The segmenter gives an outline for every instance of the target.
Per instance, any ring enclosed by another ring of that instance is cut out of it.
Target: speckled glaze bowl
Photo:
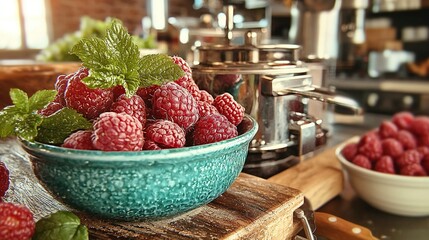
[[[22,146],[30,158],[36,176],[45,188],[59,200],[78,210],[106,218],[110,218],[128,221],[150,219],[158,219],[180,214],[196,208],[212,201],[226,191],[238,176],[242,169],[247,155],[249,143],[256,133],[258,126],[254,119],[246,115],[244,122],[245,130],[237,137],[216,143],[177,149],[133,152],[112,152],[77,150],[63,148],[44,144],[22,141]]]

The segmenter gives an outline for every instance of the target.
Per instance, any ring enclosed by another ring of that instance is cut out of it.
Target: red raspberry
[[[0,205],[0,239],[9,240],[26,240],[31,239],[34,233],[35,229],[35,223],[32,212],[26,207],[21,205],[17,204],[2,202]]]
[[[158,120],[149,125],[145,130],[145,139],[154,142],[158,147],[163,149],[168,148],[180,148],[184,146],[186,141],[186,136],[184,130],[177,124],[168,120]]]
[[[426,172],[420,164],[411,164],[401,167],[399,172],[401,175],[412,176],[427,176],[427,174]]]
[[[107,151],[141,151],[144,143],[143,130],[141,123],[138,119],[130,115],[124,113],[106,112],[101,114],[98,119],[96,119],[93,125],[94,130],[92,138],[93,144],[96,149]]]
[[[160,150],[163,149],[159,147],[156,143],[151,140],[146,139],[143,146],[143,150]]]
[[[142,88],[144,87],[138,89],[136,94],[140,96],[145,102],[147,108],[151,108],[152,106],[152,100],[154,92],[161,86],[157,85],[151,85],[153,86],[146,87]]]
[[[421,165],[426,172],[429,173],[429,154],[425,154],[421,161]]]
[[[210,93],[205,90],[200,90],[200,99],[198,100],[212,104],[214,102],[214,98],[213,97]]]
[[[65,92],[69,81],[73,76],[76,73],[72,73],[67,75],[62,75],[58,76],[54,86],[57,91],[57,94],[55,98],[54,102],[57,102],[63,106],[67,105],[66,104],[65,98]]]
[[[195,124],[199,117],[198,112],[198,106],[196,101],[188,91],[174,82],[170,82],[165,84],[158,89],[154,92],[152,106],[153,114],[156,118],[169,120],[174,122],[186,130],[190,127]]]
[[[402,129],[409,130],[414,120],[414,116],[412,113],[408,112],[399,112],[395,114],[394,114],[392,118],[392,122],[400,129]]]
[[[400,157],[396,159],[396,163],[399,168],[401,168],[407,165],[416,164],[420,164],[422,156],[421,155],[416,149],[411,149],[406,151],[400,156]]]
[[[235,101],[232,95],[228,93],[223,93],[223,94],[216,96],[215,101],[214,99],[213,105],[218,109],[219,113],[227,117],[228,120],[236,126],[241,122],[244,116],[244,111],[245,111],[244,107],[239,104],[239,103]]]
[[[187,90],[195,99],[195,100],[199,100],[201,97],[200,89],[199,88],[192,78],[192,76],[188,74],[182,77],[175,81],[174,82]]]
[[[389,138],[382,140],[383,155],[387,155],[393,158],[396,158],[402,155],[404,151],[404,149],[401,143],[395,139],[393,138]]]
[[[395,171],[394,162],[391,156],[384,155],[375,162],[374,169],[375,170],[379,172],[387,173],[391,174],[395,174]]]
[[[68,137],[66,138],[61,146],[67,148],[77,149],[88,150],[95,150],[95,147],[93,146],[92,139],[92,133],[94,133],[90,130],[80,130],[78,131],[73,133]]]
[[[420,117],[415,117],[413,122],[411,126],[411,129],[414,134],[420,136],[425,135],[429,135],[429,117],[425,116],[418,116]]]
[[[121,85],[117,85],[119,86],[115,86],[112,90],[114,97],[115,102],[117,99],[117,98],[126,93],[125,90],[125,88]]]
[[[101,114],[99,113],[105,112],[109,110],[114,98],[113,90],[109,89],[91,89],[86,86],[81,80],[88,76],[88,70],[85,68],[81,68],[73,77],[69,82],[65,94],[66,106],[74,109],[78,112],[82,114],[88,119],[94,119]]]
[[[417,146],[417,140],[413,134],[407,130],[400,130],[397,135],[396,138],[402,145],[405,150],[411,149],[415,149]]]
[[[370,161],[374,161],[381,157],[383,153],[383,148],[381,142],[381,141],[376,133],[377,132],[369,132],[364,135],[363,135],[358,144],[358,153],[368,157]]]
[[[420,146],[424,146],[429,147],[429,134],[424,134],[418,137],[418,145]]]
[[[0,162],[0,199],[5,196],[6,191],[8,190],[10,182],[9,181],[9,171],[6,166],[3,162]]]
[[[219,113],[217,109],[212,105],[207,102],[199,101],[197,102],[198,106],[199,114],[200,118],[205,116],[217,113]]]
[[[425,155],[429,154],[429,147],[425,146],[421,146],[416,148],[417,150],[421,155],[421,156],[425,156]]]
[[[185,73],[186,74],[192,74],[192,70],[189,65],[184,59],[179,56],[170,56],[170,57],[173,61],[176,64],[181,67],[181,68]]]
[[[381,138],[392,138],[396,137],[397,133],[398,133],[398,129],[396,125],[392,122],[388,121],[384,121],[380,124],[379,129],[379,134]]]
[[[342,149],[341,153],[345,159],[349,160],[347,161],[352,161],[353,159],[356,155],[358,151],[358,144],[356,143],[349,143]]]
[[[42,115],[47,117],[55,113],[64,107],[64,106],[57,102],[51,102],[42,109],[37,112]]]
[[[226,117],[220,114],[213,114],[200,118],[194,127],[193,137],[194,145],[200,145],[204,144],[217,142],[231,138],[232,138],[238,135],[237,127],[229,121]]]
[[[372,164],[370,160],[365,155],[359,154],[353,158],[352,163],[353,163],[358,166],[368,169],[370,169],[372,168]]]
[[[124,93],[123,95],[119,96],[116,101],[112,104],[110,111],[120,113],[126,113],[138,119],[141,123],[143,127],[145,126],[147,117],[146,114],[146,108],[145,104],[143,100],[140,96],[136,95],[133,96],[129,98],[128,99]]]

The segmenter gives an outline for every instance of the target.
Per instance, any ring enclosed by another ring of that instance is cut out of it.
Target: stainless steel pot
[[[250,146],[249,151],[259,152],[283,149],[295,145],[299,145],[301,154],[314,150],[317,131],[316,127],[318,123],[307,117],[296,118],[296,116],[307,116],[306,102],[312,100],[322,101],[340,105],[349,109],[354,113],[359,113],[362,109],[354,102],[338,98],[334,93],[312,86],[312,78],[304,62],[299,60],[300,45],[255,45],[255,33],[247,32],[245,44],[240,46],[224,45],[208,45],[199,47],[195,49],[196,60],[193,65],[193,77],[201,89],[206,90],[214,96],[226,92],[231,93],[237,101],[245,107],[247,113],[256,119],[259,125],[259,129]]]

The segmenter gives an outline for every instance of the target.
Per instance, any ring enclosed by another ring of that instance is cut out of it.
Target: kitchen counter
[[[330,213],[368,228],[372,231],[374,236],[380,239],[397,240],[411,239],[418,240],[428,239],[429,233],[429,217],[405,217],[389,214],[376,209],[369,205],[357,196],[348,182],[346,180],[343,192],[319,208],[318,211]],[[359,135],[369,130],[378,126],[382,121],[391,117],[390,115],[370,114],[366,113],[362,124],[332,124],[332,135],[329,140],[326,147],[334,146],[354,136]]]

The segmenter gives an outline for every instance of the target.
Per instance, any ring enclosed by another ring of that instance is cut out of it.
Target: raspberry
[[[90,130],[80,130],[78,131],[73,133],[63,141],[62,147],[75,149],[90,150],[95,150],[95,147],[93,146],[92,139],[92,133],[94,133]]]
[[[429,173],[429,154],[425,154],[421,161],[421,165],[426,172]]]
[[[375,162],[374,169],[375,170],[379,172],[387,173],[391,174],[395,174],[395,171],[394,162],[391,156],[389,156],[385,155],[381,157]]]
[[[145,139],[151,141],[157,145],[158,147],[163,149],[168,148],[180,148],[184,146],[186,141],[185,133],[183,129],[177,124],[168,120],[158,120],[148,126],[145,131]]]
[[[9,171],[6,166],[3,162],[0,162],[0,199],[5,196],[6,191],[8,190],[10,182],[9,181]]]
[[[219,113],[217,109],[212,105],[207,102],[199,101],[197,102],[198,106],[199,114],[200,118],[205,116],[217,113]]]
[[[412,149],[404,152],[400,157],[396,159],[396,163],[399,168],[401,168],[407,165],[415,164],[419,164],[421,160],[421,155],[417,150],[413,149]]]
[[[396,138],[402,145],[405,150],[411,149],[415,149],[417,146],[417,140],[413,134],[407,130],[400,130],[397,135]]]
[[[185,74],[186,75],[173,82],[184,88],[197,100],[199,100],[201,97],[199,88],[192,78],[192,76],[188,74],[187,75]]]
[[[423,116],[418,116],[420,117],[415,117],[413,123],[412,121],[411,129],[414,134],[420,136],[425,135],[429,135],[429,117]]]
[[[200,99],[198,100],[212,104],[214,102],[214,98],[213,97],[210,93],[205,90],[200,90]]]
[[[35,222],[33,218],[33,214],[31,212],[27,207],[17,204],[2,202],[0,205],[0,239],[11,240],[26,240],[31,239],[34,233],[35,229]]]
[[[358,144],[356,143],[349,143],[342,149],[341,153],[345,159],[349,160],[347,161],[352,161],[353,159],[356,155],[358,151]]]
[[[424,134],[418,137],[418,145],[420,146],[424,146],[429,147],[429,134]]]
[[[93,125],[94,131],[92,137],[93,144],[96,149],[107,151],[137,151],[142,150],[144,142],[142,126],[140,121],[136,118],[130,115],[124,113],[106,112],[101,114],[98,119],[96,119]]]
[[[38,113],[46,117],[51,115],[55,113],[64,107],[64,106],[57,102],[51,102],[42,109],[38,111]]]
[[[358,154],[353,158],[352,163],[353,163],[358,166],[368,169],[370,169],[372,168],[372,164],[370,160],[365,156],[361,154]]]
[[[401,143],[395,139],[393,138],[388,138],[383,140],[382,141],[382,146],[384,155],[387,155],[393,158],[396,158],[402,155],[404,151],[404,149]]]
[[[421,146],[416,148],[417,150],[421,155],[422,156],[426,156],[424,155],[429,154],[429,147],[425,146]]]
[[[181,67],[181,68],[185,73],[186,74],[192,74],[192,71],[189,65],[184,59],[179,56],[170,56],[170,57],[173,61],[176,64]]]
[[[190,127],[195,124],[199,117],[198,112],[198,107],[197,103],[190,93],[184,89],[184,88],[173,82],[168,82],[170,83],[165,84],[159,88],[154,92],[152,106],[153,114],[156,118],[169,120],[174,122],[186,130]]]
[[[215,101],[214,99],[213,105],[218,109],[219,113],[227,117],[228,120],[236,126],[241,122],[244,116],[244,112],[245,110],[243,106],[236,102],[231,94],[227,93],[223,93],[223,94],[216,96]]]
[[[59,103],[63,106],[67,105],[66,104],[65,97],[64,99],[66,89],[69,81],[73,76],[75,74],[73,73],[66,76],[67,75],[62,75],[58,76],[54,86],[57,91],[57,94],[54,101]]]
[[[126,93],[125,90],[125,88],[121,85],[117,85],[119,86],[115,86],[112,90],[114,97],[115,102],[117,99],[117,98]]]
[[[408,112],[400,112],[395,114],[394,114],[392,118],[392,122],[400,129],[402,129],[409,130],[414,120],[414,116],[412,113]]]
[[[384,121],[380,124],[379,129],[379,134],[381,138],[392,138],[396,137],[397,133],[398,133],[398,129],[396,125],[392,122],[388,121]]]
[[[225,90],[230,88],[234,86],[241,78],[241,75],[237,74],[218,74],[220,75],[215,75],[214,80],[214,85],[218,85],[217,89],[218,88],[220,88]]]
[[[161,86],[158,85],[150,85],[152,86],[142,88],[144,87],[138,89],[136,94],[140,96],[145,102],[147,108],[151,108],[152,106],[152,100],[154,92]]]
[[[217,142],[237,136],[238,132],[236,126],[229,121],[225,116],[218,114],[211,115],[200,118],[194,127],[193,137],[194,145],[200,145],[204,144]]]
[[[88,70],[82,67],[73,77],[69,82],[65,94],[66,106],[74,109],[78,112],[82,114],[88,119],[94,119],[103,112],[108,111],[113,101],[114,97],[112,90],[98,89],[91,89],[86,86],[81,80],[88,76]]]
[[[367,134],[363,135],[358,144],[358,153],[368,157],[370,161],[371,160],[374,161],[381,157],[383,153],[383,148],[381,142],[376,133],[377,132],[368,132]]]
[[[145,126],[146,122],[146,108],[145,104],[143,100],[140,96],[136,95],[133,96],[129,98],[128,99],[124,93],[123,95],[119,96],[116,101],[112,104],[110,111],[114,112],[121,113],[121,112],[126,113],[136,118],[141,122],[142,126]]]
[[[412,176],[427,176],[427,174],[426,172],[420,164],[411,164],[401,167],[399,172],[401,175]]]
[[[151,140],[146,139],[143,146],[143,150],[160,150],[163,149],[159,147],[156,143]]]

